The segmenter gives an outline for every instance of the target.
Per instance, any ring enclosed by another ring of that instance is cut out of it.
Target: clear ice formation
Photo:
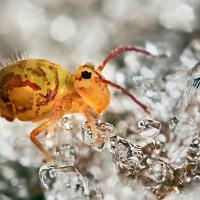
[[[65,199],[67,195],[71,197],[71,199],[74,199],[82,197],[82,193],[84,192],[84,182],[82,177],[75,167],[68,167],[70,166],[62,167],[57,167],[53,166],[51,167],[47,166],[43,166],[40,168],[39,175],[42,184],[45,188],[46,190],[45,195],[47,199]]]
[[[87,122],[82,125],[82,134],[84,142],[91,145],[96,149],[97,144],[95,143],[98,143],[98,151],[99,150],[105,151],[111,153],[119,166],[133,171],[139,169],[137,168],[143,169],[144,167],[145,166],[141,163],[146,159],[143,152],[142,147],[127,140],[121,137],[114,135],[114,129],[112,125],[106,122],[105,122],[98,120],[98,124],[96,120],[94,122],[97,126],[99,137],[95,139],[94,139],[88,143],[88,137],[90,138],[93,134],[91,130],[90,126]],[[152,139],[153,138],[160,132],[160,123],[155,120],[145,119],[139,123],[139,127],[144,130],[145,134],[142,134],[142,130],[139,134]],[[102,142],[100,145],[98,142],[99,138],[102,134]],[[106,132],[109,137],[105,137],[105,132]],[[99,131],[101,130],[102,132]]]
[[[87,177],[82,176],[80,172],[76,169],[75,162],[75,156],[73,147],[70,145],[62,145],[58,148],[54,149],[56,155],[55,159],[55,164],[51,166],[49,165],[44,165],[40,167],[39,171],[39,175],[40,181],[42,185],[45,190],[45,196],[47,200],[55,199],[64,200],[70,198],[70,200],[83,199],[91,199],[89,198],[98,199],[104,199],[101,192],[101,188],[98,188],[98,182],[95,182],[95,180],[91,180],[89,181]]]
[[[172,123],[172,120],[174,119],[175,121],[172,133],[173,137],[171,141],[166,145],[168,149],[168,155],[171,164],[176,164],[174,165],[180,166],[185,162],[184,158],[186,157],[188,149],[192,141],[194,136],[198,133],[198,128],[195,123],[191,116],[189,117],[184,115],[184,112],[189,104],[192,98],[195,94],[198,89],[200,82],[200,63],[198,62],[193,68],[189,70],[187,78],[188,78],[186,88],[178,102],[178,105],[176,111],[177,115],[176,117],[171,120],[170,127]],[[179,147],[177,150],[177,146]]]
[[[152,137],[152,139],[156,137],[160,132],[161,127],[161,123],[155,120],[151,119],[144,119],[140,121],[139,121],[137,125],[138,129],[140,130],[140,134],[142,137],[151,139]]]
[[[139,166],[140,168],[140,164],[143,158],[143,156],[142,149],[137,145],[135,145],[129,142],[122,138],[117,136],[114,136],[110,138],[109,143],[109,150],[113,155],[119,166],[131,170],[136,170]]]
[[[85,143],[87,144],[94,145],[92,146],[96,148],[95,149],[99,150],[103,149],[107,147],[107,143],[110,137],[115,136],[114,129],[113,125],[105,122],[103,122],[100,120],[94,120],[93,123],[94,124],[96,128],[95,133],[92,132],[91,127],[88,123],[88,122],[83,123],[82,126],[82,137]]]
[[[177,103],[178,104],[176,109],[175,111],[177,114],[177,118],[181,117],[181,116],[187,107],[189,103],[194,95],[199,86],[200,82],[200,62],[198,62],[193,68],[188,71],[187,78],[187,84],[185,88],[185,91],[183,91],[182,95]]]

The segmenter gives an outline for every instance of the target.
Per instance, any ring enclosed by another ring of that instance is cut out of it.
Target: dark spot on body
[[[37,76],[43,78],[44,81],[48,81],[47,80],[46,74],[40,66],[37,66],[37,68],[29,68],[26,70],[30,70],[32,74]]]
[[[49,65],[49,69],[52,71],[56,71],[54,70],[58,71],[57,70],[54,65]]]
[[[49,64],[49,68],[52,72],[53,74],[54,72],[55,84],[55,88],[52,90],[48,88],[46,94],[47,95],[39,94],[39,96],[36,100],[36,106],[46,105],[51,101],[53,101],[57,94],[58,89],[59,85],[58,73],[56,68],[50,65]]]

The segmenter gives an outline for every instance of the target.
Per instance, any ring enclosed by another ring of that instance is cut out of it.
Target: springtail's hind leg
[[[50,120],[48,121],[47,121],[43,123],[33,130],[30,134],[30,138],[34,145],[36,145],[36,146],[40,152],[41,152],[44,157],[46,161],[52,163],[53,161],[53,160],[50,155],[49,153],[44,147],[37,139],[36,137],[40,134],[45,130],[49,128],[52,123]]]

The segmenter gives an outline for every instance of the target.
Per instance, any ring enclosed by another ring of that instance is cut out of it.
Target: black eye
[[[92,75],[92,73],[87,71],[83,71],[82,74],[81,74],[84,79],[90,79]]]

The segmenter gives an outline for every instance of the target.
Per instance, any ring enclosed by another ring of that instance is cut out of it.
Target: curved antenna
[[[120,90],[125,94],[128,96],[137,104],[148,114],[150,115],[150,113],[147,106],[145,105],[140,101],[133,95],[127,90],[121,86],[117,84],[105,79],[97,78],[96,81],[98,82],[102,82],[116,88]]]
[[[104,60],[102,63],[97,69],[98,72],[101,72],[104,68],[108,62],[109,62],[115,57],[125,52],[132,51],[139,53],[140,53],[146,56],[150,56],[156,58],[158,57],[151,54],[151,53],[141,48],[140,48],[133,46],[126,46],[124,47],[120,47],[113,50],[112,50]]]

